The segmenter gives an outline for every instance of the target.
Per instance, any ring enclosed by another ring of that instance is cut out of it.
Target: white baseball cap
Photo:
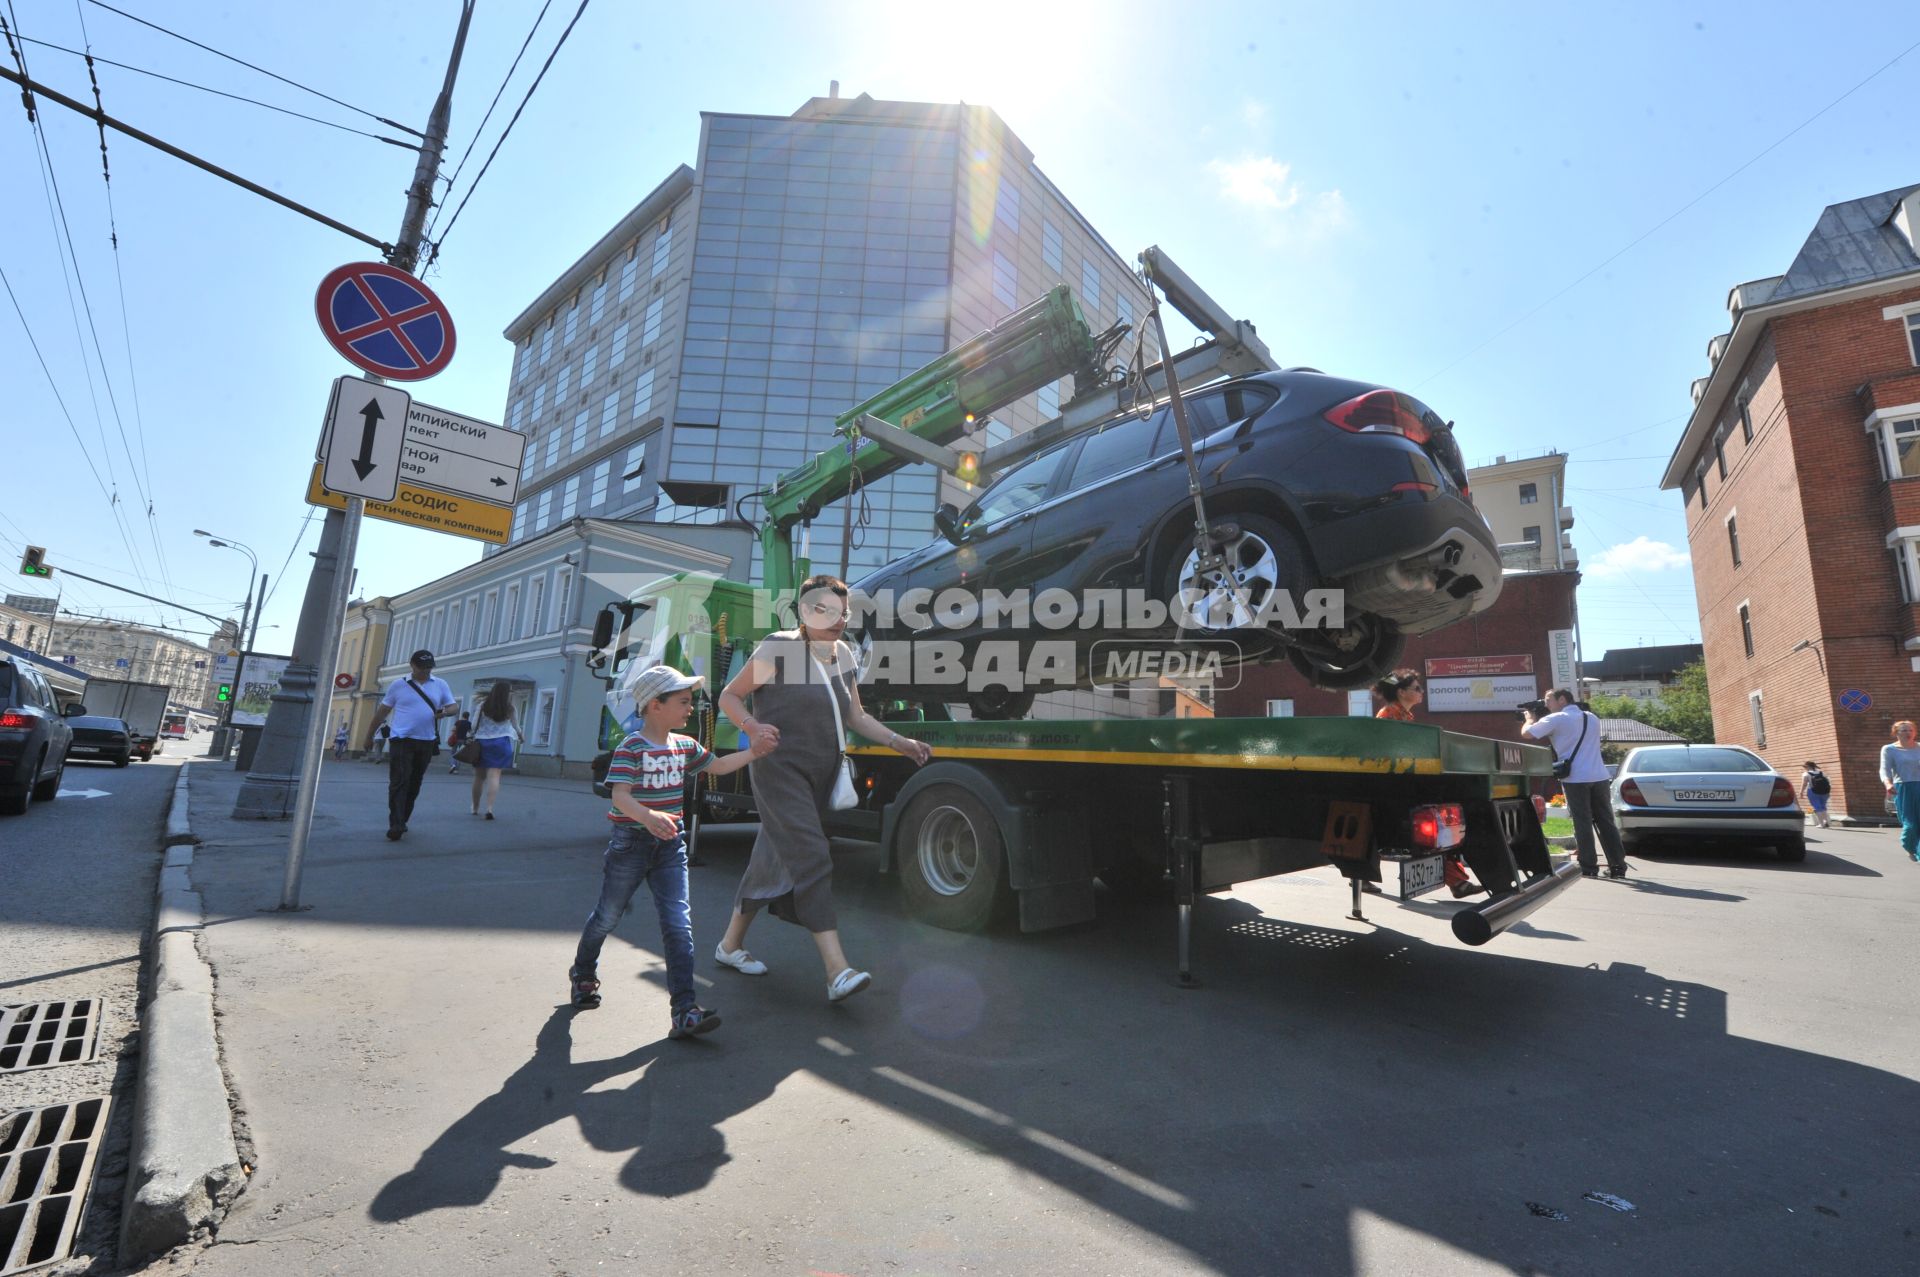
[[[666,665],[654,665],[643,670],[632,682],[630,689],[637,709],[643,709],[657,698],[672,693],[700,686],[704,681],[701,676],[685,674]]]

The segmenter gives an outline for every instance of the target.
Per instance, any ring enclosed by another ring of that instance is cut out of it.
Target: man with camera
[[[1572,693],[1563,687],[1549,690],[1543,702],[1530,702],[1520,707],[1523,736],[1547,743],[1555,753],[1554,774],[1560,779],[1574,829],[1577,855],[1584,877],[1598,877],[1595,843],[1596,829],[1608,862],[1607,878],[1624,879],[1627,873],[1625,855],[1610,803],[1610,780],[1602,757],[1599,724],[1594,715],[1576,702]]]

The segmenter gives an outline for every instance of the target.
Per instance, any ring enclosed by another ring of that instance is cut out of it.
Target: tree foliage
[[[1659,700],[1654,704],[1649,722],[1654,726],[1681,736],[1691,743],[1706,743],[1715,740],[1709,691],[1704,662],[1693,662],[1679,671],[1673,684],[1664,690]]]

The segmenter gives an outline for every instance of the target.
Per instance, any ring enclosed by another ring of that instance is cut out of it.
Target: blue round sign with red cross
[[[445,369],[455,350],[455,326],[444,304],[422,281],[385,263],[361,262],[338,267],[324,278],[315,297],[316,316],[325,337],[343,358],[372,374],[397,381],[422,380]]]

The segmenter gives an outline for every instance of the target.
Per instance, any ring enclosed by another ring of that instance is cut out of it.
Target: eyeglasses
[[[809,602],[802,604],[802,610],[810,616],[817,617],[829,622],[846,617],[846,609],[836,602]]]

